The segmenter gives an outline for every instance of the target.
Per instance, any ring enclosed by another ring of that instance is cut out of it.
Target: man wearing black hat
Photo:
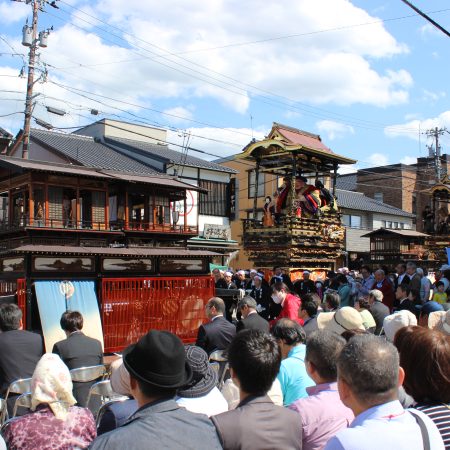
[[[178,389],[188,384],[192,378],[192,370],[187,361],[183,344],[179,338],[167,331],[152,330],[140,339],[137,343],[130,346],[123,352],[123,362],[130,375],[131,392],[138,404],[138,410],[120,427],[95,439],[90,448],[96,450],[103,449],[114,450],[131,449],[135,450],[169,448],[173,450],[197,449],[196,450],[222,449],[214,427],[205,415],[193,413],[177,405],[174,398]]]

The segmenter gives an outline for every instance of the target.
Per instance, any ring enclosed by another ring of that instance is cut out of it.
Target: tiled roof
[[[164,145],[159,145],[140,141],[114,137],[104,137],[105,143],[114,146],[115,148],[122,147],[137,152],[141,155],[151,154],[154,157],[164,162],[172,164],[179,164],[187,166],[206,169],[216,171],[231,173],[236,173],[235,170],[218,164],[214,162],[205,160],[194,156],[182,154],[182,153],[171,149]]]
[[[275,130],[279,132],[288,142],[305,146],[309,148],[320,150],[329,153],[333,153],[321,140],[320,136],[298,129],[274,122],[272,132]]]
[[[62,156],[67,158],[68,162],[74,162],[84,166],[135,173],[146,174],[158,174],[159,172],[103,144],[97,141],[92,137],[36,129],[32,129],[31,134],[31,141],[50,148]]]
[[[349,174],[343,175],[338,175],[337,179],[336,180],[336,188],[339,189],[350,191],[356,191],[357,187],[357,172]]]
[[[361,193],[338,189],[337,188],[336,193],[338,205],[342,208],[364,211],[407,217],[415,217],[415,215],[400,209],[368,197]]]

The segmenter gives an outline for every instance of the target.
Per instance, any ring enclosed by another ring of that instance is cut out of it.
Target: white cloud
[[[430,23],[426,23],[419,28],[419,31],[422,37],[422,38],[426,39],[426,38],[435,36],[439,36],[443,35],[441,31],[438,30],[435,26]]]
[[[437,116],[437,117],[420,120],[418,119],[412,120],[402,124],[397,124],[385,127],[384,134],[389,137],[407,137],[416,141],[424,138],[420,135],[427,130],[437,127],[439,128],[444,127],[450,128],[450,111],[445,111]]]
[[[387,155],[380,153],[372,153],[368,158],[368,159],[367,163],[373,166],[384,166],[388,164],[389,162],[389,158]]]
[[[339,166],[338,173],[341,175],[343,175],[357,172],[360,168],[357,164],[353,164],[351,165],[345,165]]]
[[[267,130],[258,129],[253,131],[248,128],[215,128],[203,127],[186,129],[185,131],[191,133],[190,147],[210,153],[211,154],[202,154],[191,150],[192,155],[208,160],[212,160],[240,153],[245,146],[254,138],[257,140],[263,139]],[[183,141],[183,137],[180,133],[169,131],[167,141],[175,144],[182,145]]]
[[[320,133],[326,133],[329,140],[333,140],[344,137],[346,135],[350,134],[354,134],[354,128],[351,126],[330,120],[323,120],[316,123],[316,126]]]
[[[417,163],[417,157],[411,156],[406,156],[401,159],[400,158],[400,163],[408,165],[415,164]]]
[[[446,97],[446,93],[444,91],[438,92],[434,92],[424,89],[423,90],[423,100],[427,102],[435,102],[440,99]]]
[[[10,24],[23,21],[27,16],[31,15],[32,11],[30,5],[20,2],[13,2],[10,0],[4,0],[0,2],[0,25],[10,25]]]
[[[193,119],[193,114],[191,110],[181,106],[176,106],[178,107],[169,108],[164,110],[163,112],[167,115],[166,118],[171,122],[176,124],[181,123],[185,123],[190,120]]]
[[[41,51],[41,60],[49,63],[50,79],[59,81],[69,86],[105,95],[111,98],[149,107],[161,99],[168,109],[179,107],[185,108],[199,100],[244,115],[258,98],[266,102],[281,99],[271,94],[282,96],[280,107],[286,112],[286,102],[294,101],[315,104],[366,104],[384,107],[408,102],[412,76],[404,69],[378,70],[373,63],[377,60],[388,61],[394,57],[408,52],[408,48],[393,37],[380,21],[364,27],[347,25],[378,21],[376,17],[346,0],[283,0],[266,2],[263,9],[257,0],[242,2],[200,2],[192,0],[170,0],[158,3],[138,0],[97,0],[84,5],[82,10],[126,31],[122,33],[77,11],[65,25],[57,24],[49,40],[49,46]],[[143,112],[141,108],[105,99],[96,107],[112,111],[111,106],[134,112]],[[58,89],[59,97],[82,105],[96,103]],[[271,39],[279,35],[294,35],[300,33],[304,35],[287,39]],[[0,7],[10,9],[16,4],[0,0]],[[268,40],[258,44],[228,46],[234,43],[254,42]],[[85,23],[81,18],[100,26],[105,32]],[[20,30],[18,26],[16,40],[20,49]],[[23,4],[21,11],[29,11],[30,7]],[[55,88],[47,84],[46,90],[54,92]],[[337,31],[316,32],[342,27]]]

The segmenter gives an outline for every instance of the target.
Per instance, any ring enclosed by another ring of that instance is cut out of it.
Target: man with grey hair
[[[417,272],[417,267],[415,263],[410,261],[406,265],[406,275],[409,279],[408,287],[412,290],[418,293],[420,292],[421,284],[421,278],[419,274]]]
[[[349,428],[342,430],[327,442],[325,450],[375,450],[384,449],[407,450],[444,450],[443,441],[435,424],[424,414],[419,411],[405,411],[398,400],[398,388],[403,382],[405,374],[399,363],[399,356],[395,347],[381,338],[369,334],[367,335],[356,335],[350,339],[340,354],[337,364],[339,394],[343,403],[353,411],[355,418]]]
[[[316,386],[306,387],[308,397],[300,398],[288,407],[297,412],[302,426],[303,434],[302,450],[311,450],[322,449],[330,438],[336,435],[338,431],[348,427],[354,418],[353,412],[343,404],[339,397],[337,386],[337,360],[346,342],[342,337],[324,329],[312,333],[308,338],[306,345],[306,353],[305,360],[306,370],[311,379],[315,382]]]
[[[370,306],[370,311],[375,321],[376,325],[375,329],[374,334],[378,335],[382,332],[384,318],[388,316],[390,312],[388,307],[382,303],[383,299],[383,293],[379,290],[376,289],[369,291],[369,296],[368,298]]]
[[[268,333],[270,328],[268,321],[259,315],[257,311],[257,304],[255,299],[249,296],[244,296],[238,303],[237,307],[237,311],[241,313],[241,319],[238,323],[236,328],[238,332],[245,329],[250,329],[262,331]]]
[[[223,350],[227,349],[229,344],[236,333],[236,329],[235,326],[224,318],[225,308],[225,303],[220,297],[214,297],[209,299],[205,307],[206,315],[210,321],[206,324],[202,324],[199,328],[196,343],[196,345],[204,349],[209,355],[215,350]]]
[[[388,307],[390,311],[393,309],[394,303],[395,298],[393,285],[390,280],[386,276],[384,270],[379,269],[374,272],[375,280],[371,290],[375,289],[380,290],[383,294],[383,303]]]

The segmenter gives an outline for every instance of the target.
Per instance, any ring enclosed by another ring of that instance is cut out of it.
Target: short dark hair
[[[136,380],[140,390],[145,397],[150,398],[162,399],[165,398],[175,398],[177,391],[177,389],[169,388],[161,388],[145,382],[134,377],[130,373],[130,377],[132,377]]]
[[[13,330],[17,330],[20,328],[20,324],[22,319],[22,312],[20,308],[15,304],[11,303],[9,304],[4,304],[0,305],[0,330],[4,332]]]
[[[362,265],[361,268],[361,272],[364,269],[370,273],[372,273],[372,271],[370,267],[371,266],[366,265]]]
[[[393,345],[382,338],[371,334],[362,334],[353,336],[344,347],[338,359],[338,378],[343,380],[349,387],[357,399],[367,405],[373,406],[391,401],[395,399],[397,395],[397,391],[399,364],[399,356],[397,350]]]
[[[329,291],[331,292],[326,292],[325,297],[325,303],[329,305],[330,307],[334,309],[339,308],[340,304],[340,297],[338,293],[334,291]]]
[[[321,300],[318,294],[316,293],[311,293],[313,292],[302,295],[302,297],[303,303],[312,302],[316,304],[318,308],[321,304]],[[318,282],[322,282],[320,281],[316,281],[316,283]]]
[[[277,321],[271,330],[272,335],[277,339],[283,340],[287,345],[294,345],[304,343],[306,339],[306,335],[304,330],[299,323],[290,319],[284,318]]]
[[[399,262],[397,265],[402,267],[404,271],[405,270],[406,272],[406,263],[404,262]]]
[[[402,283],[397,286],[397,289],[400,288],[400,290],[408,295],[409,295],[409,289],[407,284],[403,283]]]
[[[322,379],[327,382],[334,382],[337,378],[337,360],[346,343],[345,339],[327,330],[318,330],[309,335],[306,345],[306,354],[305,359],[314,365],[315,368]]]
[[[63,330],[71,333],[72,332],[81,330],[83,327],[83,317],[81,313],[77,311],[72,311],[68,310],[63,313],[60,320],[60,325]]]
[[[244,296],[243,298],[239,300],[237,306],[237,310],[240,311],[244,306],[248,306],[250,308],[256,309],[257,305],[257,303],[255,299],[253,297],[249,296]]]
[[[338,274],[336,278],[337,282],[345,284],[348,284],[348,280],[346,276],[343,274]]]
[[[445,286],[445,283],[441,281],[438,281],[435,286],[436,286],[436,288],[440,286]]]
[[[400,354],[400,364],[405,372],[405,379],[403,385],[407,393],[413,397],[416,402],[425,402],[450,403],[450,337],[438,331],[418,326],[409,326],[400,329],[395,335],[394,343]]]
[[[213,297],[209,299],[206,306],[211,307],[209,308],[214,307],[218,313],[223,314],[225,313],[225,304],[223,300],[219,297]]]
[[[357,300],[358,303],[360,307],[361,308],[369,310],[370,308],[370,304],[368,298],[364,297],[359,297]]]
[[[309,317],[313,317],[317,315],[318,308],[317,304],[313,301],[303,301],[301,305],[301,310],[305,310],[307,313]]]
[[[229,364],[239,381],[242,390],[247,393],[255,395],[264,395],[271,387],[279,371],[281,362],[281,352],[276,341],[270,334],[257,330],[243,330],[234,337],[230,344],[228,351],[228,356]]]

